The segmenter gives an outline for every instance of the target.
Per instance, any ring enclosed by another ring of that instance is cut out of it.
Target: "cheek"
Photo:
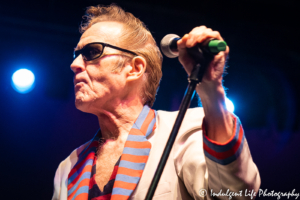
[[[100,62],[96,65],[92,65],[87,68],[87,72],[90,78],[91,84],[91,89],[97,94],[101,95],[120,92],[120,89],[125,86],[125,82],[126,82],[124,75],[123,76],[121,72],[113,72],[112,70],[116,67],[118,63],[118,59],[116,59],[113,57],[106,57],[99,61]]]
[[[110,74],[108,74],[105,76],[98,77],[92,81],[94,89],[97,93],[117,93],[121,91],[124,86],[125,86],[123,77],[121,75],[117,75],[112,73]]]
[[[110,72],[103,71],[99,72],[94,73],[93,76],[90,76],[90,82],[91,80],[90,87],[91,93],[93,93],[96,97],[97,98],[102,98],[105,96],[110,95],[116,91],[117,83],[116,77]]]
[[[92,88],[99,87],[99,85],[104,84],[107,82],[107,76],[109,75],[109,71],[101,68],[99,65],[92,65],[87,68],[86,71],[90,80],[89,79],[91,87]]]

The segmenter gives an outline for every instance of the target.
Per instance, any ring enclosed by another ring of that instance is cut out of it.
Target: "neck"
[[[139,101],[132,101],[128,102],[120,102],[116,105],[112,106],[112,109],[106,109],[101,112],[102,113],[97,114],[102,136],[105,140],[110,140],[122,142],[125,142],[129,133],[130,130],[136,120],[143,108],[143,104]]]

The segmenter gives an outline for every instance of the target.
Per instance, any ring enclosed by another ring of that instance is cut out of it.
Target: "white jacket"
[[[251,199],[250,192],[253,191],[257,192],[260,185],[260,178],[258,170],[252,159],[246,139],[244,139],[243,146],[237,158],[229,164],[223,165],[216,162],[205,156],[203,146],[202,124],[204,113],[202,108],[188,109],[161,177],[153,199],[158,200],[168,200],[211,199],[228,199],[230,194],[228,191],[233,192],[232,199]],[[145,199],[147,192],[164,149],[178,112],[157,111],[156,128],[147,138],[152,145],[148,160],[145,167],[141,178],[136,188],[132,193],[129,199],[134,200],[140,200]],[[78,154],[85,148],[87,144],[85,144],[74,150],[65,160],[61,162],[56,172],[54,180],[54,192],[52,200],[60,199],[61,200],[67,200],[67,182],[69,172],[76,163],[78,159]],[[212,191],[216,196],[211,198]],[[244,196],[246,192],[249,196]]]

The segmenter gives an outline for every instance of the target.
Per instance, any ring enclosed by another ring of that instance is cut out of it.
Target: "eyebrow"
[[[79,45],[78,43],[74,49],[74,51],[80,50],[86,45],[88,44],[81,44]]]
[[[75,48],[74,46],[74,51],[76,51],[81,49],[83,48],[79,48],[77,45]]]

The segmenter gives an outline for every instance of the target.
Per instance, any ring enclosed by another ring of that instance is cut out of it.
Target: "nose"
[[[85,63],[81,54],[77,56],[73,61],[70,66],[71,70],[76,74],[81,72],[85,70]]]

